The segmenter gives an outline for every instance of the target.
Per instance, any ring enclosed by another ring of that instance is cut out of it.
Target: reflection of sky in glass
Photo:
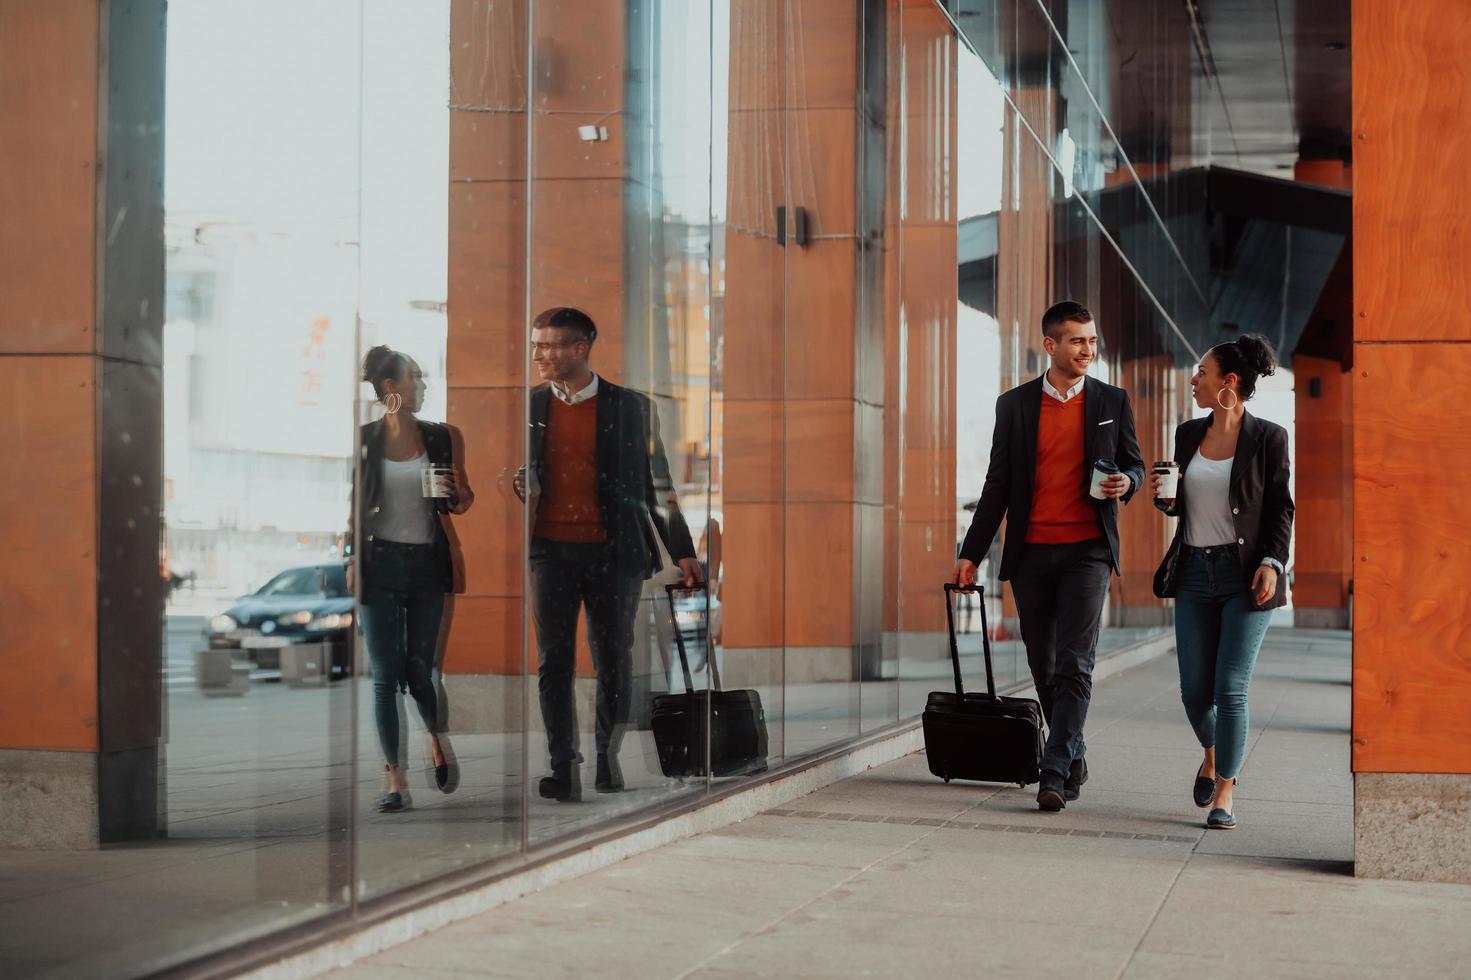
[[[1001,202],[1003,157],[1002,134],[1005,104],[999,84],[984,63],[964,45],[960,45],[958,65],[959,96],[957,138],[957,193],[959,218],[999,212]]]
[[[661,188],[667,210],[694,224],[724,222],[726,197],[728,90],[730,31],[729,0],[713,0],[711,4],[691,2],[667,4],[659,8],[660,56],[656,97],[659,101],[659,162],[663,177]]]

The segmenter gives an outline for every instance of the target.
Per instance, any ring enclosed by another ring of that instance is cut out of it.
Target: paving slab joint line
[[[662,846],[702,834],[769,811],[839,781],[921,750],[924,736],[917,717],[912,723],[888,736],[686,810],[632,832],[549,858],[528,868],[513,870],[480,885],[427,903],[304,950],[292,952],[267,964],[227,974],[254,980],[307,980],[398,946],[450,924],[475,916],[515,899],[585,875]],[[1100,681],[1164,655],[1173,649],[1173,634],[1149,638],[1100,659],[1093,676]],[[911,818],[895,821],[931,827],[928,835],[936,833],[946,820]],[[821,819],[827,814],[789,810],[789,815]],[[1036,692],[1029,687],[1013,692],[1017,697]]]
[[[438,899],[318,945],[235,975],[257,980],[306,980],[398,946],[450,924],[487,912],[512,900],[585,875],[662,846],[725,827],[807,795],[823,787],[919,751],[924,738],[917,720],[914,724],[875,741],[686,810],[626,834],[572,850],[525,869],[517,869],[465,891]],[[826,814],[791,810],[793,816],[821,817]]]

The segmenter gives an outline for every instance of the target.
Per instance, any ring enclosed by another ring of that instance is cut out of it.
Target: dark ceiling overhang
[[[1313,316],[1352,230],[1351,197],[1348,192],[1217,167],[1203,167],[1087,193],[1084,200],[1122,251],[1126,264],[1105,242],[1103,256],[1123,266],[1119,278],[1146,283],[1167,316],[1142,292],[1121,305],[1132,319],[1149,322],[1157,345],[1137,354],[1170,353],[1183,367],[1209,347],[1249,331],[1268,335],[1288,365]],[[959,285],[961,301],[984,312],[995,314],[995,275],[998,246],[997,214],[986,214],[962,220],[959,230]],[[1082,204],[1071,199],[1057,203],[1053,226],[1059,268],[1068,249],[1086,249],[1095,226],[1090,219],[1078,220]],[[1317,330],[1311,336],[1315,347],[1324,346]]]

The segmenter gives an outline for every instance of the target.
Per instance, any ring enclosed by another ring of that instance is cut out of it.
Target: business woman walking
[[[363,578],[358,613],[373,673],[374,714],[385,767],[386,791],[374,803],[380,813],[400,812],[410,805],[403,767],[399,706],[399,691],[408,690],[427,730],[434,786],[443,793],[453,792],[459,780],[443,725],[444,712],[434,674],[445,595],[454,589],[453,561],[444,516],[464,514],[475,500],[461,463],[456,460],[450,427],[416,418],[426,392],[422,372],[411,357],[381,345],[367,352],[363,375],[384,407],[383,417],[362,427],[360,476],[355,476],[354,498],[361,488],[361,561],[348,564],[349,588],[354,587],[356,567],[361,564]],[[430,481],[439,483],[433,495],[425,488]]]
[[[1208,809],[1207,828],[1228,830],[1237,827],[1232,796],[1245,754],[1248,726],[1248,692],[1253,669],[1274,609],[1286,604],[1285,571],[1294,515],[1286,430],[1245,411],[1260,378],[1275,373],[1276,357],[1265,337],[1250,335],[1214,347],[1204,356],[1191,382],[1196,404],[1212,414],[1183,423],[1176,429],[1174,459],[1180,469],[1177,494],[1165,513],[1182,518],[1168,552],[1155,577],[1155,594],[1175,598],[1175,629],[1182,701],[1205,755],[1192,787],[1194,803]],[[1152,493],[1158,498],[1162,478],[1152,479]]]

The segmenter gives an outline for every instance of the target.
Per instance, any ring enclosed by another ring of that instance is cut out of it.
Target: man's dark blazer
[[[371,563],[381,515],[385,430],[383,420],[378,420],[361,426],[360,448],[362,463],[363,508],[362,565],[366,571]],[[454,467],[454,446],[452,433],[447,425],[415,419],[430,465],[448,467]],[[435,519],[433,545],[436,564],[443,576],[445,592],[453,591],[456,585],[452,548],[442,520]],[[433,502],[439,515],[450,514],[450,500],[438,497]]]
[[[979,503],[959,556],[978,564],[982,562],[1005,517],[1007,528],[998,578],[1008,581],[1018,569],[1025,549],[1036,476],[1038,431],[1044,394],[1042,377],[1002,393],[996,404],[996,420],[988,471]],[[1118,500],[1098,500],[1086,496],[1095,460],[1112,459],[1132,482],[1122,500],[1127,502],[1144,482],[1144,467],[1137,441],[1131,403],[1125,390],[1088,377],[1083,391],[1085,420],[1082,494],[1095,506],[1115,571],[1119,570]]]
[[[1282,427],[1244,412],[1243,417],[1231,470],[1229,496],[1245,588],[1249,588],[1257,569],[1268,556],[1286,568],[1296,506],[1289,489],[1290,471],[1287,431]],[[1172,516],[1184,515],[1187,505],[1184,474],[1214,420],[1214,414],[1182,423],[1175,431],[1175,461],[1179,464],[1181,477]],[[1184,523],[1183,519],[1154,580],[1155,595],[1162,598],[1175,597],[1180,549],[1184,543]],[[1259,608],[1272,609],[1285,605],[1288,592],[1285,573],[1279,572],[1276,594]]]
[[[596,398],[596,456],[599,502],[603,524],[616,551],[618,567],[647,579],[662,568],[655,533],[674,561],[696,556],[688,526],[678,508],[666,454],[660,439],[657,411],[647,396],[599,377]],[[546,486],[544,451],[550,402],[553,395],[549,383],[534,387],[530,396],[530,464],[539,486]]]

